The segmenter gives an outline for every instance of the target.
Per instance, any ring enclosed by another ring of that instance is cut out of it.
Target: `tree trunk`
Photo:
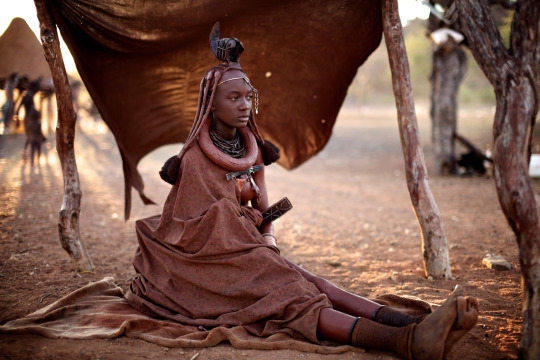
[[[84,244],[80,238],[79,224],[80,204],[82,195],[80,187],[74,151],[74,141],[76,117],[71,98],[71,92],[60,48],[59,39],[55,24],[47,8],[46,0],[35,0],[40,27],[41,40],[44,50],[46,59],[50,68],[56,93],[58,112],[58,119],[56,133],[57,150],[61,164],[64,182],[64,194],[62,206],[59,215],[59,235],[62,246],[68,253],[75,268],[79,271],[91,271],[94,267]]]
[[[402,28],[398,12],[397,0],[383,0],[383,29],[392,75],[393,88],[396,101],[401,142],[404,155],[407,183],[413,207],[422,231],[422,249],[426,276],[431,276],[438,279],[444,278],[448,279],[452,278],[446,235],[440,214],[430,189],[423,151],[419,137],[418,128],[411,85],[409,65],[404,43]]]
[[[540,54],[538,42],[538,29],[540,18],[540,3],[536,0],[521,0],[517,2],[511,29],[510,42],[510,50],[505,48],[494,22],[487,4],[483,2],[467,0],[458,0],[456,3],[462,23],[463,30],[469,42],[471,50],[476,60],[494,87],[497,100],[493,132],[494,137],[493,156],[495,184],[502,210],[515,234],[519,249],[524,295],[524,323],[518,358],[525,359],[540,359],[540,199],[533,189],[528,173],[532,135],[538,108],[538,90]]]
[[[431,99],[432,140],[434,147],[434,172],[439,175],[456,173],[457,168],[453,137],[457,127],[457,111],[458,107],[457,100],[458,90],[461,82],[466,71],[467,63],[467,58],[462,48],[456,41],[449,37],[448,41],[440,45],[433,45],[432,62],[432,71],[430,79],[432,87]]]

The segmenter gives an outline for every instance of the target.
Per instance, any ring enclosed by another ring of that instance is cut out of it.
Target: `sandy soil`
[[[274,201],[288,195],[295,208],[276,223],[276,233],[283,255],[348,290],[369,297],[387,293],[414,295],[434,303],[441,303],[456,284],[461,284],[468,294],[479,298],[481,314],[477,325],[452,352],[450,359],[499,359],[516,358],[522,324],[521,307],[522,303],[518,251],[514,238],[501,212],[491,176],[431,177],[430,183],[446,229],[454,279],[444,281],[426,279],[423,272],[420,232],[410,202],[404,176],[403,161],[394,109],[343,110],[329,145],[317,156],[298,169],[288,172],[276,165],[267,169],[270,200]],[[136,246],[133,220],[158,213],[170,187],[156,175],[162,163],[179,149],[179,145],[162,148],[143,159],[140,168],[147,185],[147,194],[161,205],[146,207],[135,197],[131,220],[123,222],[123,182],[119,155],[112,135],[91,121],[84,121],[77,133],[76,151],[83,196],[80,225],[82,238],[88,248],[96,268],[94,273],[79,274],[73,270],[68,257],[59,244],[57,228],[57,216],[62,200],[62,179],[51,133],[39,165],[31,167],[21,154],[25,136],[14,133],[0,138],[0,323],[23,316],[51,303],[87,283],[112,275],[125,290],[134,274],[131,262]],[[394,359],[390,353],[357,351],[338,355],[321,355],[289,351],[236,350],[227,344],[207,349],[165,348],[141,341],[123,337],[112,340],[52,340],[33,335],[0,336],[0,357],[7,359],[151,359]],[[482,148],[491,142],[492,111],[487,108],[461,112],[460,132]],[[489,253],[504,256],[512,265],[511,271],[495,271],[482,266],[482,258]],[[419,118],[428,166],[431,162],[427,114],[420,109]],[[535,189],[540,190],[540,181],[534,180]],[[537,131],[535,145],[540,143]]]

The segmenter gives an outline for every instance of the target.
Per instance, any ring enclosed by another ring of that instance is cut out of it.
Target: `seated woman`
[[[127,296],[131,305],[148,315],[206,328],[221,326],[242,326],[253,335],[266,336],[281,332],[317,343],[322,338],[359,347],[391,351],[409,359],[442,359],[456,341],[476,324],[477,308],[476,299],[463,297],[463,289],[456,289],[442,307],[427,316],[411,316],[345,291],[297,266],[280,255],[271,222],[261,225],[262,213],[269,205],[263,167],[277,160],[278,153],[272,144],[263,140],[256,125],[252,102],[254,96],[257,111],[258,94],[237,61],[244,47],[237,39],[219,39],[219,24],[215,25],[211,37],[211,46],[216,57],[223,63],[208,70],[201,81],[198,106],[194,124],[181,152],[167,162],[161,172],[162,177],[173,184],[161,215],[139,220],[136,224],[139,245],[133,264],[138,274],[133,281]]]

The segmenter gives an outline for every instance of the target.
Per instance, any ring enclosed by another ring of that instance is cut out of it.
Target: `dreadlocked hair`
[[[261,147],[264,163],[265,165],[269,165],[275,162],[280,158],[280,153],[279,155],[280,150],[276,145],[271,142],[267,140],[264,140],[264,142]]]

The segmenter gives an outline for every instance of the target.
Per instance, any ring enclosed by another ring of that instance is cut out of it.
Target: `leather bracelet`
[[[268,236],[270,236],[277,240],[275,236],[273,234],[267,233],[262,234],[263,237]]]

